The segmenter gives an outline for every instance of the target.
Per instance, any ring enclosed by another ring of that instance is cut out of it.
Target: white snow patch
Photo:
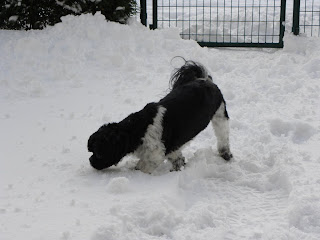
[[[124,177],[119,177],[111,179],[107,186],[107,190],[111,193],[124,193],[129,191],[130,189],[130,182],[128,178]]]
[[[297,121],[290,122],[284,121],[280,119],[274,119],[270,121],[270,129],[271,133],[278,137],[285,136],[285,137],[290,136],[293,142],[296,143],[302,143],[310,139],[317,131],[316,129],[309,124],[305,122],[301,122]]]

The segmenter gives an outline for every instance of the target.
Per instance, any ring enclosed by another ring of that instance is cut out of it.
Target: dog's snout
[[[105,164],[102,160],[98,158],[94,155],[92,155],[89,159],[90,163],[92,167],[98,170],[102,170],[102,169],[106,168]]]
[[[114,162],[109,161],[101,157],[101,156],[99,157],[95,154],[93,154],[89,159],[90,163],[92,167],[98,170],[101,170],[109,167],[115,164],[114,163]]]
[[[89,152],[94,152],[94,147],[96,140],[95,134],[96,133],[92,134],[89,138],[87,146]]]
[[[88,147],[87,145],[88,151],[89,152],[93,152],[93,150],[92,143],[91,145],[88,141]]]

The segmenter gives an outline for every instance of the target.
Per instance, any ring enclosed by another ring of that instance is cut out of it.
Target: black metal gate
[[[316,1],[312,0],[313,1],[301,0],[294,0],[293,17],[293,23],[292,32],[296,35],[300,35],[298,34],[303,33],[309,36],[316,36],[320,37],[320,1]]]
[[[216,47],[258,47],[283,48],[283,39],[285,28],[284,24],[285,18],[286,0],[152,0],[152,23],[151,28],[161,28],[176,27],[180,29],[180,34],[183,39],[192,39],[197,41],[201,46]],[[146,0],[141,0],[141,6],[145,6],[142,10],[142,19],[147,19],[146,10]]]

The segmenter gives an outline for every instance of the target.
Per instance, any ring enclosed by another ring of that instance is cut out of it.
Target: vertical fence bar
[[[259,18],[258,22],[259,20],[258,27],[258,43],[260,43],[260,32],[261,18],[261,0],[259,0]],[[265,40],[266,42],[266,39]]]
[[[221,41],[225,42],[224,38],[225,36],[224,29],[225,31],[226,16],[226,0],[224,0],[223,3],[223,23],[222,34],[223,38],[222,38],[223,40]]]
[[[171,27],[171,0],[169,0],[168,3],[169,3],[168,6],[169,14],[168,12],[169,16],[169,27]]]
[[[210,24],[209,29],[209,43],[211,41],[212,29],[212,0],[210,0],[210,7],[209,5],[210,9],[210,19],[209,26]]]
[[[162,22],[162,29],[164,26],[164,20],[163,22],[164,18],[164,5],[163,0],[161,0],[161,5],[162,3],[161,8],[162,6],[161,10],[162,18],[161,16]]]
[[[313,24],[314,20],[314,0],[312,2],[312,6],[311,15],[312,13],[311,20],[311,36],[313,36],[313,32],[314,22]]]
[[[178,27],[178,4],[177,0],[176,1],[176,20],[175,18],[176,23],[176,27]]]
[[[304,0],[304,14],[303,29],[304,34],[306,32],[306,28],[307,16],[307,2],[308,1]]]
[[[217,0],[217,8],[216,23],[216,42],[218,42],[218,36],[219,22],[219,0]]]
[[[240,16],[240,0],[238,0],[238,7],[237,22],[237,42],[239,42],[239,30],[240,20],[239,22]]]
[[[192,0],[189,0],[189,32],[188,30],[189,34],[189,39],[191,35],[191,5],[190,1]]]
[[[152,11],[152,12],[153,17],[152,15],[153,22],[151,26],[150,24],[150,29],[157,29],[158,25],[158,4],[157,0],[153,0]]]
[[[205,21],[203,20],[205,20],[204,16],[205,12],[204,4],[204,0],[203,0],[202,5],[203,5],[202,8],[203,6],[202,13],[202,41],[204,41],[205,35]]]
[[[265,36],[265,42],[267,43],[269,39],[268,39],[267,35],[268,37],[268,15],[269,5],[269,1],[267,0],[266,10],[266,14],[265,29],[265,34],[264,32]]]
[[[273,5],[274,3],[273,8],[273,18],[272,23],[273,27],[272,32],[272,43],[274,43],[275,26],[275,22],[276,8],[276,2],[277,1],[273,0]],[[280,19],[280,29],[282,24],[281,20]]]
[[[283,47],[283,41],[285,30],[285,23],[286,7],[286,0],[281,0],[281,7],[280,24],[280,30],[279,43],[280,47]]]
[[[140,19],[142,24],[146,26],[147,26],[147,13],[146,4],[146,0],[140,0]]]
[[[254,9],[255,11],[254,6],[254,0],[252,2],[252,20],[251,25],[252,23],[251,28],[251,44],[253,40],[254,25]]]
[[[195,4],[196,14],[196,27],[195,30],[196,28],[195,33],[195,40],[198,41],[198,0],[196,0],[196,6]]]
[[[230,10],[231,12],[230,16],[231,14],[230,19],[230,42],[232,42],[232,29],[233,15],[233,0],[231,0]]]
[[[185,30],[184,25],[184,17],[185,13],[184,10],[185,12],[184,7],[184,1],[182,1],[182,34],[184,34],[184,28]],[[184,36],[185,35],[182,35],[182,39]]]
[[[247,42],[246,39],[246,30],[247,16],[247,0],[245,0],[245,8],[244,6],[245,12],[244,27],[244,42],[246,43]]]
[[[299,26],[300,18],[300,0],[294,0],[293,13],[293,24],[292,31],[294,34],[295,35],[299,35],[300,30]]]

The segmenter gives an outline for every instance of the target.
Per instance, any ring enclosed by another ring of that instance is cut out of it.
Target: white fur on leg
[[[171,162],[172,166],[171,171],[177,171],[181,170],[182,167],[185,166],[185,159],[182,154],[181,149],[179,149],[167,155],[168,160]]]
[[[142,145],[134,152],[140,160],[137,164],[136,168],[146,173],[151,173],[163,162],[165,155],[165,147],[162,141],[163,126],[162,123],[163,118],[167,108],[160,106],[156,115],[153,121],[153,123],[148,126],[146,133],[142,140],[143,140]]]
[[[222,102],[219,108],[216,112],[212,120],[212,124],[214,129],[217,140],[217,144],[219,155],[225,159],[226,160],[228,160],[233,157],[230,151],[229,138],[229,123],[228,119],[225,115],[225,104],[226,103]]]

